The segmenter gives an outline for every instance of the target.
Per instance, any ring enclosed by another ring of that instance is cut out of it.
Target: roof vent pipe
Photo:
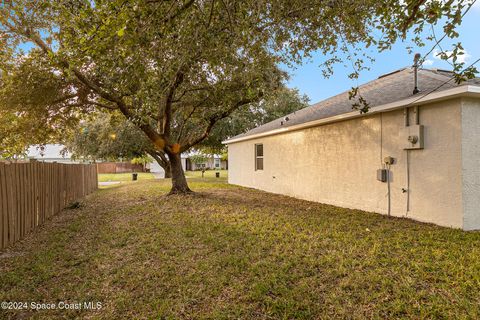
[[[413,94],[417,94],[419,92],[418,85],[418,68],[419,64],[418,63],[420,59],[421,56],[420,53],[416,53],[414,57],[414,66],[413,64],[414,70],[414,87]]]

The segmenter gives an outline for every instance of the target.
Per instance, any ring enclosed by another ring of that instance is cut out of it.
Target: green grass
[[[132,173],[119,173],[115,174],[98,174],[98,182],[119,181],[123,182],[126,181],[132,181]],[[224,178],[228,177],[228,170],[207,170],[204,174],[204,178],[215,178],[215,172],[220,172],[220,177]],[[185,173],[187,177],[192,178],[202,178],[202,171],[186,171]],[[154,175],[150,173],[138,173],[138,180],[148,180],[155,179]]]
[[[98,177],[98,181],[100,182],[115,181],[132,181],[132,173],[116,173],[112,174],[99,174]],[[155,178],[153,174],[149,173],[138,173],[137,179],[140,180],[148,180],[153,179]]]
[[[204,178],[215,178],[215,173],[218,172],[220,173],[220,178],[228,178],[228,171],[226,170],[206,170],[204,173]],[[201,178],[202,176],[202,172],[200,171],[186,171],[185,174],[187,177],[192,178]]]
[[[67,210],[55,217],[39,230],[8,250],[9,258],[0,258],[0,301],[74,302],[100,301],[104,307],[99,311],[75,310],[26,311],[0,310],[0,318],[44,318],[135,319],[140,318],[173,319],[251,319],[374,318],[383,319],[406,318],[480,318],[480,232],[467,232],[305,201],[225,184],[225,178],[192,178],[188,182],[197,193],[187,196],[165,196],[169,189],[169,180],[147,180],[102,190],[86,198],[81,209]]]

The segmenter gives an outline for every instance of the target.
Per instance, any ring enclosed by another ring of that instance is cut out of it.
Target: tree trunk
[[[168,163],[166,167],[163,167],[163,168],[165,172],[165,176],[163,177],[168,178],[172,178],[171,169],[169,164]]]
[[[164,160],[158,155],[154,152],[149,152],[149,153],[159,165],[163,168],[165,173],[164,177],[166,178],[170,178],[172,177],[171,172],[171,167],[169,162],[165,160]],[[164,155],[163,158],[165,158]]]
[[[168,157],[170,161],[171,172],[172,176],[172,186],[170,194],[184,194],[192,192],[188,186],[187,182],[181,162],[181,158],[180,154],[176,153],[168,153]]]

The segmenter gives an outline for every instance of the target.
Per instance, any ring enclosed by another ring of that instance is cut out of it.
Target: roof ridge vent
[[[385,74],[380,75],[377,79],[383,78],[391,75],[402,71],[408,68],[402,68]]]
[[[455,72],[451,70],[442,69],[438,68],[433,68],[431,69],[430,70],[436,73],[442,72],[445,73],[449,73],[453,74]]]

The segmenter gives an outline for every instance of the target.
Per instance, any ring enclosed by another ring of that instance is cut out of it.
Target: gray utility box
[[[386,182],[387,180],[387,176],[388,172],[387,169],[378,169],[377,172],[377,180],[382,182]]]
[[[422,125],[413,125],[405,127],[402,131],[401,135],[404,145],[403,144],[403,149],[407,150],[414,149],[423,149],[424,147],[424,126]]]

